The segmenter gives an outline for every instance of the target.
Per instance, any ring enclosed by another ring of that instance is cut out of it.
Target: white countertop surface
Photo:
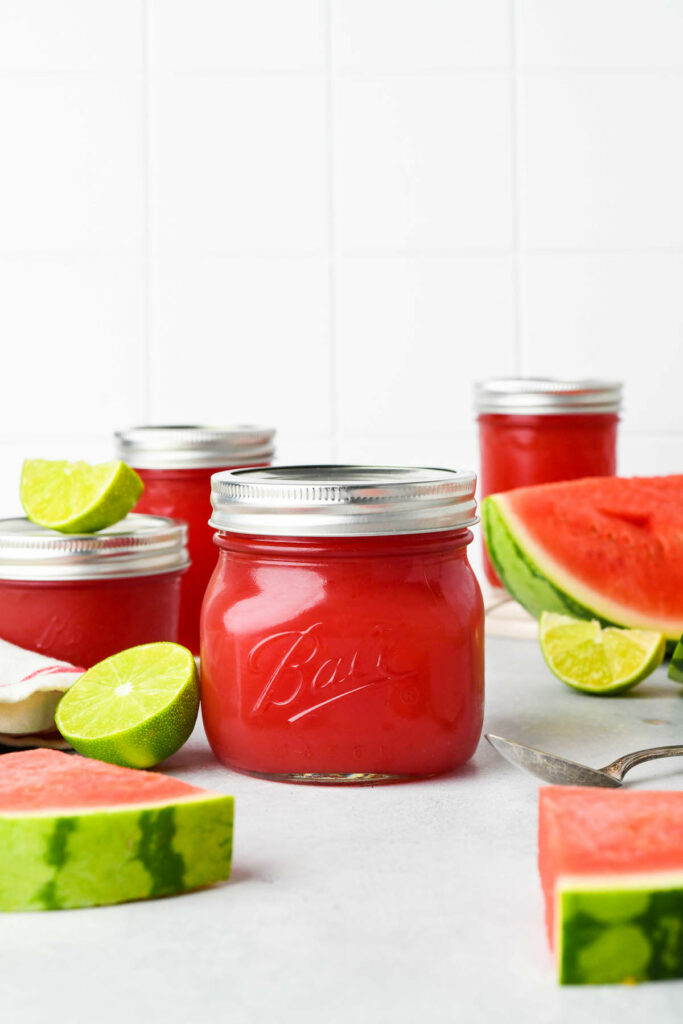
[[[181,897],[87,910],[0,915],[0,990],[4,1015],[25,1024],[153,1022],[163,1024],[287,1022],[294,1024],[488,1024],[497,1020],[613,1024],[680,1022],[683,982],[560,989],[544,935],[542,897],[536,869],[536,782],[503,762],[483,740],[473,762],[450,776],[421,783],[365,788],[304,787],[265,782],[234,774],[215,764],[199,726],[191,741],[164,767],[185,780],[236,795],[234,875],[228,884]],[[550,675],[534,641],[492,638],[488,639],[486,729],[599,766],[630,750],[683,741],[683,689],[667,680],[664,667],[629,695],[611,699],[590,698],[567,689]],[[633,769],[629,784],[655,788],[683,787],[683,761],[669,760]]]

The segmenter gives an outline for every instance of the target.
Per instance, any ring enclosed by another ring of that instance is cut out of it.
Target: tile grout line
[[[149,0],[141,0],[143,57],[142,80],[142,115],[143,128],[142,151],[142,166],[143,180],[142,187],[143,229],[142,277],[143,289],[143,325],[142,368],[143,382],[142,405],[142,418],[144,423],[150,422],[151,390],[151,248],[150,223],[151,191],[150,184],[150,115],[149,4]]]
[[[396,67],[341,68],[334,73],[345,79],[358,80],[396,78],[438,78],[506,76],[510,71],[502,64],[429,66],[424,68]],[[164,68],[148,69],[151,77],[162,78],[311,78],[324,76],[325,72],[321,67],[313,66],[300,68],[282,66],[268,67],[249,66],[226,68]],[[645,66],[631,65],[579,65],[527,66],[522,70],[525,75],[541,78],[559,76],[569,77],[622,75],[648,77],[662,76],[683,77],[683,64],[661,66],[654,64]],[[121,71],[117,64],[103,69],[96,68],[58,67],[48,69],[27,66],[11,68],[0,68],[0,80],[8,78],[48,79],[67,78],[76,79],[119,78]]]
[[[371,246],[363,248],[336,246],[336,255],[353,260],[394,259],[492,259],[504,257],[514,257],[517,251],[528,257],[593,258],[683,257],[683,244],[661,245],[635,244],[608,246],[556,246],[462,247],[446,247],[432,248],[424,246],[390,247]],[[325,257],[329,250],[329,244],[319,248],[303,249],[273,248],[269,247],[249,249],[240,248],[191,249],[177,244],[167,246],[168,259],[181,261],[209,259],[242,260],[275,260],[279,259],[306,260]],[[17,260],[53,262],[79,262],[87,259],[104,261],[129,260],[139,254],[139,248],[113,249],[91,249],[78,247],[73,249],[41,250],[12,250],[0,251],[0,262]]]
[[[527,257],[627,258],[683,256],[683,244],[661,245],[635,245],[609,246],[552,246],[466,247],[451,247],[401,246],[336,247],[336,255],[353,260],[388,259],[491,259],[513,256],[518,252]],[[329,245],[311,249],[265,248],[246,249],[242,248],[193,249],[177,244],[167,246],[168,259],[183,261],[190,259],[260,260],[277,259],[306,260],[325,257],[329,250]],[[78,247],[74,249],[42,250],[12,250],[0,251],[0,262],[17,260],[55,262],[77,262],[85,259],[106,261],[125,260],[139,256],[139,249],[91,249]]]
[[[514,322],[514,363],[516,376],[523,376],[527,371],[524,332],[525,321],[524,314],[524,275],[522,263],[522,249],[521,238],[522,228],[520,182],[521,177],[519,128],[520,122],[518,51],[517,26],[517,0],[510,0],[509,10],[510,24],[510,103],[511,129],[511,163],[513,219],[513,240]]]
[[[327,173],[328,199],[328,235],[329,343],[329,377],[328,381],[330,408],[330,416],[329,423],[331,458],[333,462],[338,460],[341,442],[338,385],[338,374],[339,350],[337,332],[337,247],[335,213],[335,153],[333,125],[334,121],[334,88],[333,65],[332,18],[331,0],[327,0],[325,7],[325,20],[327,83]]]
[[[425,434],[391,432],[385,433],[350,433],[349,438],[353,441],[431,440],[441,440],[448,443],[455,441],[476,441],[476,428],[474,426],[451,431],[439,431]],[[19,440],[16,435],[0,435],[0,447],[14,447],[18,445],[50,442],[74,444],[83,443],[84,439],[82,434],[57,435],[53,434],[23,434]],[[683,437],[683,431],[678,429],[650,429],[635,427],[620,427],[620,436],[625,439],[645,440],[654,439],[679,443]],[[317,442],[323,439],[321,435],[311,433],[291,434],[288,431],[285,435],[287,441]],[[98,433],[88,435],[87,442],[102,444],[108,443],[111,437],[110,432]]]

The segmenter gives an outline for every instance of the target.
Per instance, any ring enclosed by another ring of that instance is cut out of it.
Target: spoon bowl
[[[620,788],[623,784],[623,776],[635,765],[658,758],[677,756],[683,755],[683,746],[656,747],[637,751],[623,756],[603,768],[596,769],[550,753],[489,733],[484,735],[489,743],[503,757],[517,767],[546,782],[556,785],[586,786],[612,788]]]

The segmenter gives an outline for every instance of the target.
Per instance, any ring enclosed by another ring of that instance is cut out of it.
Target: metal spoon
[[[509,762],[546,782],[558,785],[570,785],[617,788],[623,786],[623,777],[632,767],[650,760],[683,755],[683,746],[665,746],[646,749],[627,754],[600,769],[594,769],[562,757],[491,734],[485,734],[485,739]]]

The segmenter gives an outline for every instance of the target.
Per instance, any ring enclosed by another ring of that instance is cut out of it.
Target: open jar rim
[[[0,580],[23,581],[56,581],[140,577],[184,570],[189,564],[187,545],[187,528],[185,523],[170,518],[132,513],[114,525],[92,534],[65,534],[36,525],[25,518],[0,519]]]
[[[475,499],[476,475],[472,472],[436,468],[348,465],[304,465],[231,470],[213,475],[211,497],[213,513],[209,524],[219,531],[265,536],[298,537],[386,536],[397,534],[413,534],[466,529],[478,522]]]

